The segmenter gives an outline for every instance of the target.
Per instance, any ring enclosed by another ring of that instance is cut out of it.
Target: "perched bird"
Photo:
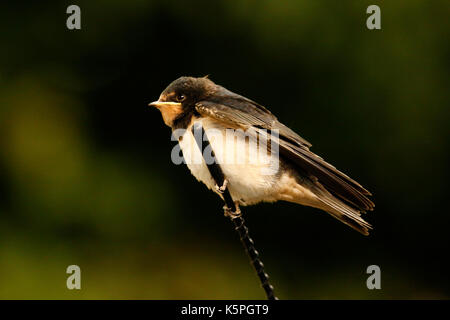
[[[221,196],[223,188],[227,187],[237,207],[264,202],[272,202],[283,200],[324,210],[337,219],[363,234],[367,235],[371,225],[361,218],[361,214],[374,209],[374,203],[367,197],[372,194],[355,181],[310,151],[311,144],[280,122],[268,109],[253,101],[217,85],[207,77],[196,78],[192,77],[180,77],[169,85],[161,94],[158,100],[149,104],[159,109],[165,124],[180,133],[177,138],[186,163],[192,174],[209,188]],[[226,179],[223,186],[217,186],[207,167],[194,135],[193,126],[202,125],[209,138],[211,146]],[[274,148],[270,135],[266,143],[278,151],[278,157],[273,158],[270,149],[265,153],[252,153],[260,144],[249,143],[250,139],[262,135],[263,131],[277,132],[278,138]],[[226,134],[230,129],[246,133],[231,136]],[[260,154],[259,158],[255,160],[254,154]],[[195,158],[201,161],[191,161]],[[264,170],[272,168],[276,170]]]

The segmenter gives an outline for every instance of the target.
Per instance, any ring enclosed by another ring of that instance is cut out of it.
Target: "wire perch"
[[[268,300],[278,300],[274,293],[274,288],[269,282],[269,277],[264,269],[264,265],[261,260],[259,254],[254,245],[254,240],[249,236],[249,232],[241,213],[235,204],[227,187],[227,181],[221,168],[217,161],[213,150],[211,148],[211,155],[214,161],[208,161],[204,159],[209,171],[220,191],[223,197],[225,204],[224,209],[227,217],[229,216],[238,234],[248,256],[259,278],[262,287],[266,294]],[[204,129],[201,125],[194,125],[192,129],[196,142],[204,158],[202,139],[205,143],[204,144],[205,148],[211,145]],[[201,130],[201,136],[196,135],[197,130]]]

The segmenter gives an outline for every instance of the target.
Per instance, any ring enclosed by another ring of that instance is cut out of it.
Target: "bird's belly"
[[[279,178],[278,159],[270,155],[267,150],[261,151],[258,147],[256,143],[249,143],[249,139],[241,134],[232,135],[228,132],[218,123],[208,119],[196,120],[201,123],[205,130],[212,148],[207,148],[203,147],[204,151],[202,156],[190,126],[184,133],[179,142],[180,147],[183,153],[183,158],[192,174],[209,188],[216,192],[215,182],[208,170],[204,157],[208,162],[214,159],[211,155],[211,149],[214,151],[215,157],[223,172],[228,182],[228,189],[233,199],[243,205],[252,204],[263,201],[275,201],[274,193],[277,182]]]

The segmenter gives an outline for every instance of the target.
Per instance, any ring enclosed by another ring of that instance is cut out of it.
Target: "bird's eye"
[[[176,100],[179,102],[181,102],[185,100],[186,96],[182,94],[179,94],[176,96]]]

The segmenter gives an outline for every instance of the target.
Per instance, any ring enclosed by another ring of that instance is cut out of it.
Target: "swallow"
[[[186,161],[187,166],[194,177],[220,196],[224,187],[228,188],[236,207],[256,204],[262,202],[286,201],[320,209],[364,235],[368,235],[371,225],[362,218],[361,214],[374,210],[374,203],[368,198],[372,194],[358,183],[309,150],[312,145],[278,120],[267,108],[247,98],[232,92],[214,82],[207,77],[180,77],[171,83],[161,94],[158,100],[148,104],[160,110],[164,123],[174,131],[182,131],[177,138],[179,146],[185,159],[191,159],[195,156],[200,157],[201,161]],[[210,173],[195,139],[193,127],[200,124],[207,132],[223,133],[221,137],[210,140],[212,150],[217,158],[226,180],[223,186],[218,186]],[[276,147],[278,154],[275,170],[269,174],[263,170],[273,166],[273,158],[264,159],[264,155],[270,157],[269,153],[263,153],[262,160],[251,161],[248,148],[255,148],[255,144],[249,144],[249,137],[258,135],[263,130],[277,133]],[[233,141],[226,135],[227,130],[242,130],[245,134],[232,137]],[[233,159],[236,161],[224,161],[224,159]]]

